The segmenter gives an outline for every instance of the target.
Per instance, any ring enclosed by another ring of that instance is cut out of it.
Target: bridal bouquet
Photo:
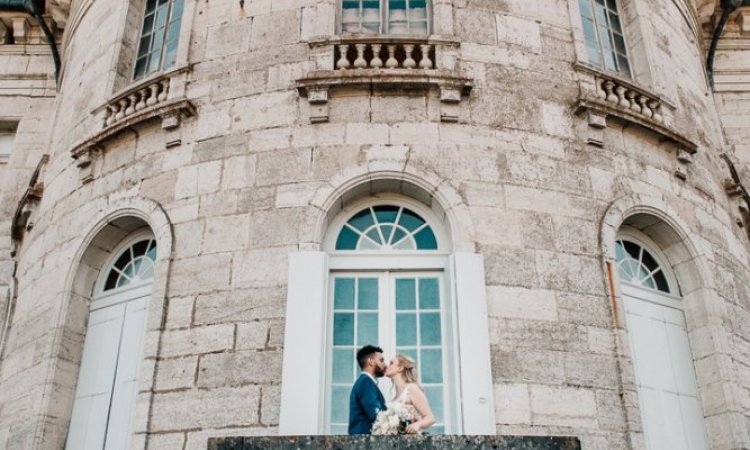
[[[403,405],[397,404],[392,404],[384,411],[378,411],[372,430],[372,435],[390,435],[405,434],[408,423],[409,412]]]

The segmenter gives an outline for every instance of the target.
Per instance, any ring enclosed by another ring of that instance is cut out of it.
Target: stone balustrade
[[[129,90],[121,95],[111,99],[105,107],[104,114],[103,129],[115,123],[140,111],[164,102],[168,99],[170,86],[171,77],[165,76],[150,81],[137,88]]]
[[[615,77],[600,73],[595,76],[595,81],[597,89],[597,95],[603,100],[611,104],[628,109],[634,113],[658,123],[664,123],[664,118],[662,112],[662,101],[658,98],[642,90],[632,86]]]
[[[363,42],[358,40],[350,42],[343,42],[334,46],[334,53],[335,69],[339,70],[358,69],[433,69],[435,65],[435,45],[425,41],[379,42]]]

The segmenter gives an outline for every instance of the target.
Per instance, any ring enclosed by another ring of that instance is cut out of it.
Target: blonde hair
[[[402,374],[404,378],[407,383],[414,383],[418,385],[418,373],[416,364],[414,360],[407,356],[402,354],[397,354],[395,357],[397,360],[400,367],[403,368]]]

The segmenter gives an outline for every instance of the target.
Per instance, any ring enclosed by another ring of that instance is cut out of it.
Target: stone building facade
[[[373,340],[416,357],[442,432],[463,434],[558,435],[580,437],[584,449],[750,448],[750,259],[746,181],[750,175],[750,9],[741,6],[731,17],[718,46],[714,90],[709,85],[704,61],[722,4],[714,0],[219,0],[208,2],[189,0],[48,0],[45,19],[57,36],[61,62],[58,80],[37,22],[21,12],[0,12],[0,133],[13,149],[0,160],[0,449],[101,448],[116,442],[135,449],[204,449],[209,437],[235,435],[324,434],[342,432],[342,400],[353,377],[352,348]]]

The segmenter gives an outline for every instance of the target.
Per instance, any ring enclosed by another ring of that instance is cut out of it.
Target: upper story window
[[[144,18],[134,72],[134,79],[139,79],[147,75],[173,66],[175,62],[180,31],[181,18],[183,9],[183,0],[147,0],[144,14]]]
[[[12,152],[15,138],[15,127],[10,125],[5,125],[0,122],[0,163],[7,162]]]
[[[340,33],[345,34],[373,34],[412,35],[427,36],[430,32],[431,4],[429,0],[342,0],[341,21]]]
[[[619,74],[626,77],[631,76],[623,29],[618,11],[617,0],[579,0],[581,14],[589,63],[594,67]]]
[[[626,239],[619,239],[616,243],[616,255],[620,278],[623,282],[644,288],[656,290],[667,293],[671,293],[670,285],[666,275],[661,265],[653,255],[642,246],[632,240]]]

